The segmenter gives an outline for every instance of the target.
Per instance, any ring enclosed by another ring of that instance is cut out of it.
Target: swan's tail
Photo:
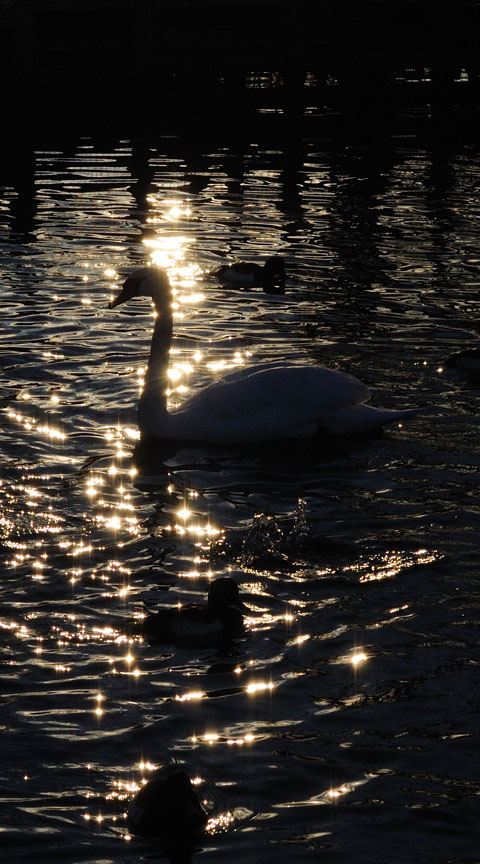
[[[361,434],[378,430],[386,425],[396,423],[401,424],[403,420],[415,416],[423,410],[418,408],[400,410],[382,409],[363,404],[359,404],[330,413],[325,420],[324,427],[329,434]]]

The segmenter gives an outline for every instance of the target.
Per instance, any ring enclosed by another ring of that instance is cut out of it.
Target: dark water
[[[126,862],[156,859],[162,846],[126,837],[125,803],[153,766],[175,759],[195,778],[212,820],[197,846],[195,860],[215,861],[436,862],[479,862],[478,800],[479,530],[478,380],[444,368],[447,355],[478,342],[480,156],[475,133],[478,109],[454,96],[440,108],[412,89],[411,100],[372,105],[358,130],[360,106],[312,102],[295,118],[258,96],[254,107],[226,129],[213,115],[200,127],[183,116],[93,120],[27,126],[16,146],[5,141],[1,169],[2,337],[1,624],[3,655],[1,834],[10,861]],[[234,365],[284,358],[351,371],[371,386],[375,405],[433,409],[375,438],[256,447],[163,446],[143,453],[136,448],[135,410],[140,369],[145,365],[153,318],[146,300],[109,312],[107,305],[114,282],[152,257],[168,269],[177,295],[170,398],[173,405]],[[129,635],[136,616],[151,605],[169,606],[204,597],[210,579],[228,572],[237,580],[249,611],[246,635],[225,648],[154,646]],[[239,257],[258,261],[282,253],[290,276],[284,298],[225,290],[210,273],[220,264]]]

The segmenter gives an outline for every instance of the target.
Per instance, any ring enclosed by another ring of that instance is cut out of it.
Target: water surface
[[[477,343],[479,151],[473,134],[476,110],[455,101],[443,110],[415,98],[369,119],[358,134],[353,106],[317,103],[314,97],[299,117],[258,98],[241,129],[193,128],[176,118],[115,121],[108,134],[87,116],[67,130],[28,130],[18,150],[6,147],[1,170],[2,342],[1,616],[3,661],[1,840],[14,863],[43,857],[64,862],[123,862],[156,858],[162,847],[129,838],[123,816],[128,798],[154,766],[177,759],[196,780],[212,820],[194,855],[200,861],[320,860],[327,862],[478,862],[478,529],[479,525],[478,380],[444,367],[450,353]],[[257,447],[167,445],[138,449],[135,410],[152,327],[151,307],[145,299],[109,312],[106,304],[125,274],[151,260],[167,268],[177,296],[169,400],[173,406],[230,368],[278,358],[344,369],[370,384],[377,406],[435,408],[377,437]],[[248,612],[246,634],[227,646],[152,646],[131,633],[134,622],[145,609],[203,599],[211,579],[228,573],[238,581]],[[212,273],[220,264],[239,258],[261,262],[272,253],[284,255],[289,276],[285,297],[226,290]]]

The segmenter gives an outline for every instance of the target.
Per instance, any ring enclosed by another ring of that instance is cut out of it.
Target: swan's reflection
[[[143,439],[136,444],[132,453],[132,463],[135,468],[135,485],[142,489],[160,488],[177,478],[180,485],[214,490],[228,485],[229,474],[232,486],[253,487],[274,482],[276,486],[283,481],[286,490],[290,489],[292,499],[297,499],[312,472],[323,466],[328,466],[363,451],[366,445],[365,439],[354,436],[344,436],[340,439],[327,436],[319,440],[302,442],[301,447],[294,441],[264,443],[209,446],[201,443],[190,443],[163,440]]]

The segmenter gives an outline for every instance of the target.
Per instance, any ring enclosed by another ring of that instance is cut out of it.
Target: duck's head
[[[139,818],[129,807],[129,815],[134,832],[146,836],[176,837],[195,832],[204,825],[208,817],[202,806],[187,774],[181,770],[163,767],[156,770],[146,785],[142,787],[131,802],[143,811]]]
[[[243,613],[247,608],[240,599],[238,587],[235,581],[229,577],[223,577],[213,581],[210,586],[208,594],[208,605],[211,613],[222,623],[223,631],[223,635],[227,638],[232,638],[238,636],[242,633],[244,628],[243,617]]]
[[[211,611],[220,617],[222,617],[226,610],[232,608],[240,612],[244,611],[247,609],[240,599],[238,587],[237,583],[231,577],[223,577],[215,580],[210,584],[208,595],[208,604]]]
[[[167,776],[166,783],[170,797],[171,811],[177,819],[180,826],[184,829],[191,831],[198,829],[207,821],[206,813],[202,806],[187,774],[182,771],[177,771]]]
[[[138,269],[128,276],[124,283],[120,292],[117,296],[110,301],[108,308],[112,309],[121,304],[135,297],[151,297],[157,306],[167,302],[171,297],[171,289],[169,280],[166,272],[162,269],[157,267],[152,266]]]
[[[272,256],[266,260],[263,269],[264,290],[268,293],[284,293],[285,287],[286,273],[284,259],[280,256]]]

